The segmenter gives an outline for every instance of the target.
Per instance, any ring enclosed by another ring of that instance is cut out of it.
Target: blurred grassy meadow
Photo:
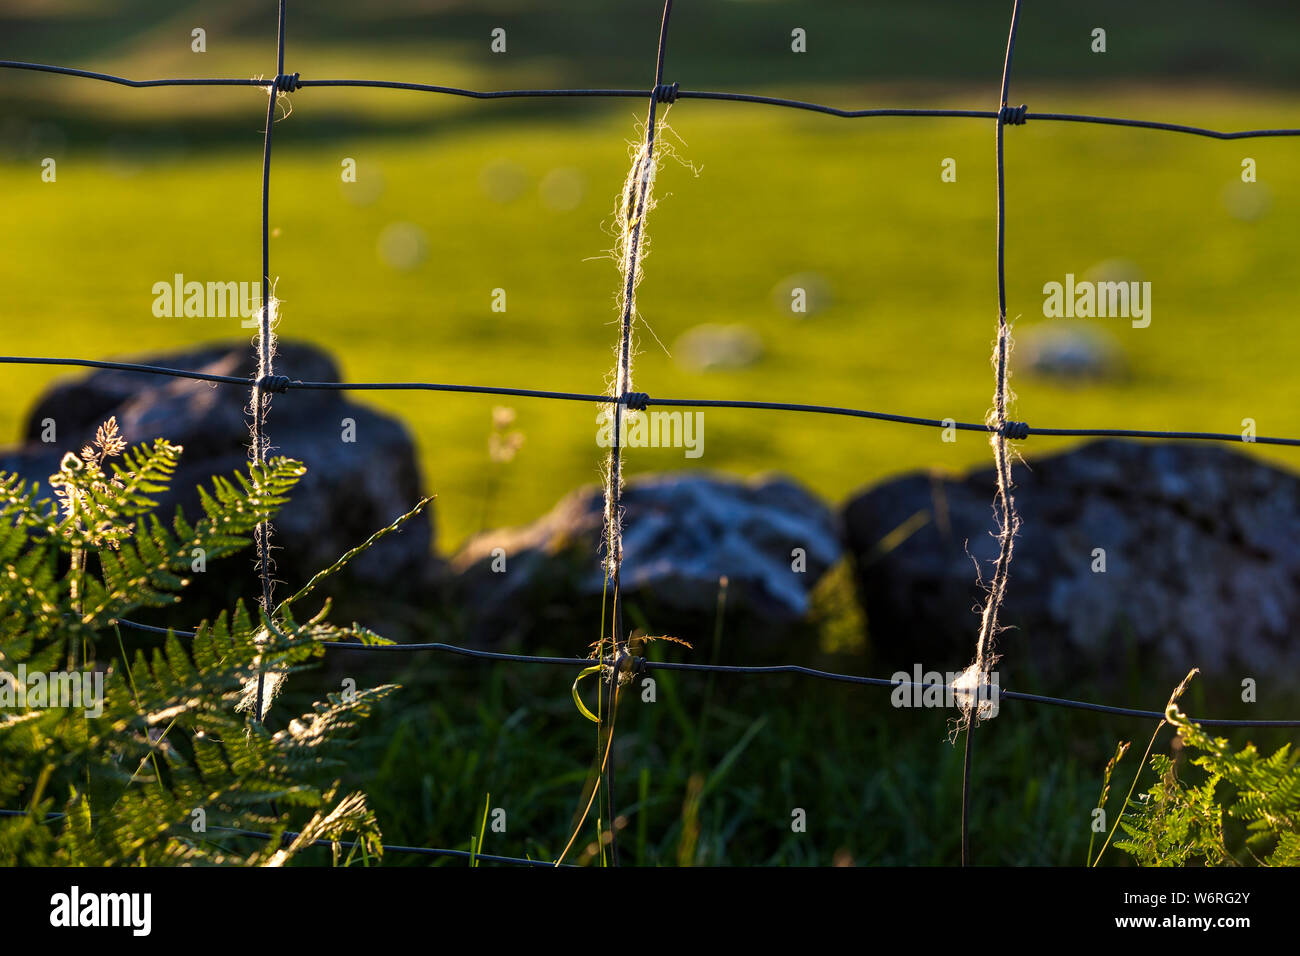
[[[660,165],[643,285],[635,388],[659,396],[797,401],[979,422],[991,402],[990,348],[996,325],[993,121],[842,118],[751,105],[681,100],[666,112],[676,158]],[[348,380],[449,382],[602,392],[615,354],[617,276],[608,226],[645,108],[640,100],[467,100],[407,91],[306,89],[287,97],[293,112],[276,126],[271,184],[271,262],[284,339],[307,339],[334,352]],[[1253,417],[1261,434],[1300,434],[1295,311],[1300,212],[1295,139],[1220,141],[1150,131],[1036,121],[1007,131],[1007,306],[1021,334],[1042,323],[1042,284],[1120,261],[1153,285],[1151,327],[1093,318],[1125,356],[1127,378],[1077,387],[1017,374],[1014,417],[1039,426],[1238,430]],[[128,358],[204,341],[249,341],[237,320],[153,317],[151,286],[178,273],[199,281],[258,280],[263,91],[252,89],[130,89],[66,77],[1,71],[0,208],[6,241],[0,276],[4,354]],[[664,677],[668,706],[620,715],[625,775],[630,854],[638,862],[951,862],[956,852],[961,752],[947,746],[942,716],[902,714],[835,687],[820,707],[763,707],[799,698],[795,682],[702,691]],[[686,0],[675,9],[665,77],[687,88],[760,92],[840,105],[996,108],[1009,2],[866,4]],[[1010,95],[1032,109],[1166,120],[1224,129],[1300,125],[1292,5],[1100,2],[1085,10],[1033,3],[1025,8]],[[527,846],[508,839],[488,852],[556,854],[591,752],[567,696],[567,681],[447,664],[421,704],[390,715],[391,733],[366,740],[359,767],[393,842],[465,845],[488,791],[511,787]],[[325,1],[289,6],[286,70],[310,78],[382,78],[484,89],[651,85],[660,3]],[[446,394],[373,392],[354,397],[402,417],[417,441],[445,552],[482,528],[490,473],[500,472],[487,523],[525,523],[601,471],[594,409],[584,404]],[[270,75],[275,68],[274,2],[10,2],[0,20],[0,56],[147,77]],[[1020,714],[988,735],[989,777],[976,796],[987,863],[1079,863],[1087,840],[1086,819],[1115,739],[1149,732],[1108,718]],[[988,465],[988,444],[972,433],[946,445],[935,431],[824,416],[708,409],[702,458],[667,449],[632,450],[630,474],[697,466],[744,474],[782,470],[837,503],[856,488],[911,468]],[[701,324],[742,326],[762,344],[757,362],[705,372],[686,364],[679,337]],[[9,365],[0,383],[0,437],[16,441],[25,411],[59,371]],[[487,443],[495,404],[511,404],[526,440],[512,464],[492,466]],[[813,849],[769,821],[805,805],[825,837]],[[1166,692],[1130,678],[1132,704],[1158,705]],[[796,316],[787,306],[792,285],[809,287],[815,308]],[[1092,27],[1107,27],[1109,53],[1089,52]],[[808,54],[788,51],[793,26],[808,30]],[[1294,450],[1249,448],[1294,469]],[[489,32],[507,29],[508,53],[489,53]],[[208,53],[190,52],[192,28],[206,28]],[[1243,158],[1257,161],[1258,183],[1240,182]],[[1029,459],[1067,445],[1034,438]],[[40,181],[45,156],[57,159],[57,183]],[[341,182],[343,159],[355,159],[358,182]],[[940,181],[944,159],[956,159],[957,182]],[[507,311],[492,312],[493,289],[506,290]],[[810,740],[841,758],[821,761]]]
[[[987,359],[995,322],[992,124],[973,120],[843,119],[743,104],[681,101],[667,112],[677,162],[661,164],[643,285],[636,386],[655,395],[733,397],[843,405],[931,417],[981,421],[992,393]],[[306,338],[334,352],[347,379],[433,381],[603,391],[616,344],[615,273],[608,227],[644,106],[635,100],[473,101],[399,91],[308,89],[289,97],[292,115],[276,127],[271,190],[272,264],[284,338]],[[1300,431],[1294,380],[1293,265],[1300,197],[1290,140],[1222,142],[1148,131],[1034,122],[1007,132],[1009,310],[1021,331],[1042,321],[1042,284],[1113,260],[1128,262],[1153,286],[1153,324],[1139,331],[1116,319],[1093,319],[1123,351],[1131,374],[1122,382],[1075,388],[1019,376],[1017,416],[1034,424],[1236,430],[1250,416],[1264,435]],[[3,181],[10,244],[2,263],[7,354],[130,357],[199,341],[247,339],[235,320],[153,317],[152,283],[172,277],[257,280],[262,91],[249,89],[134,90],[65,77],[9,72]],[[772,3],[680,4],[666,74],[691,88],[752,89],[843,105],[994,106],[1006,14],[1001,4],[961,5],[948,20],[928,20],[943,4],[883,15],[832,3],[817,11]],[[658,10],[580,5],[559,25],[532,6],[386,3],[410,19],[352,19],[335,3],[289,16],[287,68],[309,77],[391,78],[493,89],[525,85],[647,85]],[[1034,108],[1165,119],[1223,128],[1300,124],[1300,108],[1285,92],[1123,75],[1144,67],[1116,14],[1107,55],[1089,53],[1087,19],[1027,9],[1012,97]],[[633,451],[630,473],[686,467],[790,473],[836,502],[860,485],[908,468],[983,465],[988,446],[970,433],[947,445],[934,432],[819,416],[715,410],[705,413],[705,455],[694,461],[669,448]],[[260,74],[274,64],[274,4],[197,4],[161,16],[156,4],[123,4],[135,13],[99,30],[37,3],[27,30],[11,29],[2,55],[145,76]],[[359,397],[402,416],[417,438],[446,550],[481,528],[491,397],[379,392]],[[598,479],[594,410],[582,404],[513,401],[526,444],[502,475],[490,522],[527,522],[576,485]],[[703,323],[744,326],[761,340],[761,358],[745,368],[701,371],[683,361],[678,336]],[[35,394],[59,372],[14,367],[0,385],[0,433],[13,437]],[[788,52],[786,23],[804,24],[812,40],[803,58]],[[508,54],[490,55],[486,37],[497,20],[508,28]],[[810,287],[810,314],[790,313],[789,287]],[[208,53],[189,51],[190,26],[206,24]],[[1242,157],[1257,159],[1259,183],[1240,183]],[[41,182],[40,158],[57,158],[57,183]],[[1222,41],[1223,24],[1210,17],[1200,42]],[[358,182],[341,182],[343,158],[357,161]],[[957,182],[940,182],[940,163],[955,158]],[[492,290],[506,290],[507,311],[492,312]],[[887,54],[903,78],[870,61]],[[763,23],[782,33],[751,40]],[[1071,22],[1085,40],[1063,41]]]

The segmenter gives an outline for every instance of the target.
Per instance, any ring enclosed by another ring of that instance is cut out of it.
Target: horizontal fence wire
[[[758,676],[765,675],[790,674],[828,681],[886,688],[932,689],[941,686],[951,690],[958,696],[978,694],[980,690],[840,673],[791,664],[763,665],[719,665],[661,661],[633,658],[636,670],[690,672]],[[436,652],[480,660],[570,667],[591,665],[596,662],[591,658],[529,655],[479,649],[438,642],[394,644],[372,644],[321,641],[320,645],[330,650],[377,654]],[[1146,710],[998,689],[996,697],[1124,716],[1164,720],[1165,715],[1162,711]],[[1194,717],[1195,722],[1208,726],[1276,728],[1300,728],[1300,719],[1278,720],[1231,719]],[[196,631],[150,625],[125,619],[116,619],[118,625],[144,632],[188,638],[196,637]],[[609,667],[615,662],[607,657],[600,662]],[[991,695],[995,691],[987,685],[983,690]]]
[[[384,852],[426,856],[456,858],[496,863],[553,868],[556,864],[545,861],[460,850],[383,843]],[[275,835],[261,831],[213,825],[207,827],[204,833],[218,833],[267,841],[275,840]],[[314,847],[338,847],[346,849],[356,849],[360,845],[353,841],[331,841],[327,839],[317,839],[307,845]],[[0,809],[0,817],[12,818],[30,816],[29,811],[21,810]],[[295,831],[285,831],[280,838],[281,844],[286,846],[302,834]],[[56,822],[64,818],[67,814],[57,813],[47,813],[44,818],[46,822]],[[565,868],[572,865],[560,864]]]
[[[485,91],[421,83],[362,79],[301,79],[299,74],[269,78],[171,78],[136,80],[109,74],[52,65],[0,59],[0,68],[43,72],[91,79],[136,88],[190,86],[277,87],[286,93],[308,88],[368,88],[424,92],[481,100],[539,98],[643,98],[659,92],[635,89],[524,89]],[[747,93],[680,89],[675,83],[660,95],[665,102],[690,99],[748,103],[814,112],[844,118],[910,117],[996,119],[1004,114],[994,110],[930,108],[881,108],[847,109],[801,100]],[[1021,105],[1007,121],[1019,126],[1028,121],[1082,123],[1166,131],[1224,140],[1300,136],[1300,128],[1271,128],[1225,131],[1183,124],[1096,115],[1030,111]]]
[[[1008,106],[1007,89],[1019,7],[1015,2],[1004,70],[999,110],[900,108],[845,109],[802,100],[748,93],[691,90],[663,82],[664,51],[671,0],[666,0],[660,35],[656,81],[653,89],[526,89],[486,91],[419,83],[362,79],[305,79],[285,72],[285,0],[278,0],[277,69],[275,77],[134,79],[76,68],[0,59],[0,68],[77,77],[135,88],[184,87],[260,87],[270,92],[262,167],[262,245],[263,299],[258,340],[259,373],[250,377],[220,375],[151,365],[69,358],[0,356],[0,364],[97,368],[238,386],[251,389],[254,432],[253,458],[260,461],[268,444],[263,425],[269,396],[295,390],[421,390],[608,404],[637,411],[652,407],[727,408],[836,415],[899,424],[990,433],[996,451],[1005,457],[1005,441],[1022,441],[1032,436],[1194,440],[1300,446],[1300,438],[1258,436],[1208,431],[1041,427],[1007,419],[1003,407],[990,423],[961,422],[845,407],[789,402],[722,399],[653,398],[624,384],[617,395],[423,382],[310,382],[272,373],[269,357],[273,349],[268,235],[271,135],[277,96],[311,88],[369,88],[430,93],[479,100],[561,98],[635,98],[650,101],[649,148],[653,148],[654,104],[694,100],[747,103],[814,112],[842,118],[910,117],[996,120],[998,141],[998,271],[1001,326],[1005,326],[1003,141],[1003,128],[1033,122],[1076,123],[1164,131],[1222,140],[1300,136],[1300,128],[1266,128],[1230,131],[1167,122],[1096,115],[1030,111],[1026,105]],[[796,665],[743,666],[656,662],[632,658],[635,673],[657,670],[745,675],[790,674],[865,686],[931,688],[937,686],[837,673]],[[511,654],[436,643],[381,645],[322,642],[329,650],[387,653],[433,651],[483,660],[571,667],[590,664],[592,659]],[[996,689],[996,697],[1129,717],[1164,720],[1165,713]],[[559,865],[539,861],[434,848],[387,846],[391,851],[535,866]],[[1300,720],[1194,719],[1206,726],[1276,728],[1300,727]],[[968,727],[962,793],[962,860],[967,862],[971,739]],[[259,525],[258,538],[264,607],[270,606],[269,530]],[[195,632],[159,627],[121,619],[116,623],[142,631],[193,637]],[[271,840],[272,834],[235,828],[213,827],[232,835]],[[1009,536],[1004,535],[1002,564],[1010,558]],[[977,689],[946,686],[959,695],[973,695]],[[612,668],[625,662],[619,657],[600,660]],[[25,815],[22,811],[0,810],[0,816]],[[356,846],[318,841],[313,845]],[[1005,394],[1000,373],[999,394]]]
[[[463,859],[467,860],[537,867],[554,868],[558,866],[568,869],[572,864],[557,864],[547,861],[451,849],[401,845],[384,843],[383,848],[385,853],[391,852],[412,855]],[[230,835],[269,841],[274,839],[273,835],[265,832],[228,827],[210,826],[207,832],[222,832]],[[358,844],[351,841],[340,841],[335,843],[325,839],[318,839],[308,845],[315,847],[330,847],[337,846],[347,849],[357,848]],[[289,843],[301,834],[287,830],[281,837],[282,843]]]
[[[704,398],[662,398],[643,393],[627,393],[616,397],[612,395],[511,387],[421,382],[329,382],[293,380],[283,375],[260,381],[255,377],[230,376],[133,363],[52,357],[0,356],[0,364],[85,367],[148,374],[245,387],[258,386],[264,390],[280,393],[295,390],[374,391],[418,390],[493,395],[602,404],[618,404],[641,410],[653,407],[718,408],[783,411],[853,417],[889,423],[986,433],[992,430],[988,424],[913,416],[849,407],[787,402]],[[1300,438],[1271,436],[1245,436],[1235,433],[1203,431],[1044,427],[1009,421],[1002,430],[1008,439],[1025,440],[1032,436],[1055,437],[1103,437],[1138,439],[1191,440],[1300,447]]]

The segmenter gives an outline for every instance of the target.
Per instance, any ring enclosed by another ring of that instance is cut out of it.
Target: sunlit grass
[[[699,323],[745,324],[761,338],[764,355],[752,367],[708,373],[691,371],[642,333],[635,385],[653,395],[737,397],[846,405],[958,420],[982,421],[992,389],[987,357],[995,323],[991,128],[981,122],[904,119],[852,122],[731,104],[682,102],[668,112],[681,155],[700,172],[669,162],[661,170],[639,305],[644,319],[670,350],[679,335]],[[313,117],[326,98],[313,90],[278,128],[272,180],[272,262],[285,339],[306,338],[336,352],[349,379],[476,383],[587,391],[602,390],[617,339],[616,272],[606,231],[640,107],[582,105],[533,120],[494,121],[490,103],[472,126],[402,136],[320,141]],[[1153,284],[1153,322],[1148,330],[1102,319],[1131,366],[1127,381],[1076,390],[1018,376],[1016,416],[1035,424],[1241,430],[1241,418],[1255,418],[1261,434],[1295,434],[1300,427],[1292,365],[1300,344],[1289,314],[1300,185],[1288,175],[1288,141],[1218,142],[1150,132],[1038,123],[1008,133],[1008,272],[1010,313],[1022,329],[1041,321],[1042,283],[1114,258],[1130,259]],[[219,151],[125,151],[110,142],[69,147],[60,154],[57,184],[41,183],[37,161],[0,166],[10,217],[22,226],[1,265],[8,353],[132,356],[208,340],[247,341],[248,332],[217,319],[158,319],[151,314],[151,284],[179,272],[200,279],[258,279],[260,125],[256,91],[234,91],[249,100],[249,130]],[[786,470],[832,499],[902,468],[984,464],[988,446],[975,434],[944,445],[936,432],[827,417],[715,410],[706,413],[705,455],[692,463],[672,449],[633,451],[630,472],[695,466],[736,471]],[[444,549],[479,528],[493,398],[442,394],[368,394],[361,399],[403,416],[415,434],[438,511]],[[582,404],[515,401],[526,443],[503,477],[491,515],[498,522],[528,521],[574,485],[599,479],[595,409]],[[1285,119],[1288,108],[1277,98],[1255,97],[1245,109],[1211,95],[1176,100],[1179,115],[1230,128]],[[0,433],[15,438],[22,414],[54,372],[14,367],[0,385]],[[1256,158],[1267,210],[1252,223],[1232,218],[1224,201],[1246,155]],[[779,307],[773,291],[790,277],[812,273],[829,293],[822,309],[802,318]],[[1071,105],[1131,115],[1168,115],[1173,96],[1148,90]],[[381,259],[379,237],[394,223],[414,224],[426,247],[408,269]],[[359,183],[340,182],[342,158],[357,160]],[[944,157],[958,160],[958,182],[939,182]],[[506,290],[507,312],[491,312],[492,291]],[[1055,446],[1037,438],[1026,449],[1037,455]]]

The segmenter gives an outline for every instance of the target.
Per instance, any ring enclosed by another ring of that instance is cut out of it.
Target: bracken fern
[[[1300,767],[1289,743],[1266,757],[1252,743],[1234,752],[1226,739],[1209,736],[1171,701],[1164,718],[1176,728],[1191,764],[1208,775],[1194,785],[1180,778],[1175,760],[1167,754],[1154,754],[1150,764],[1160,779],[1139,800],[1131,802],[1120,824],[1129,837],[1114,844],[1144,866],[1159,866],[1256,864],[1270,866],[1300,866]],[[1224,821],[1235,821],[1244,827],[1244,838],[1234,838]]]
[[[282,677],[323,654],[322,640],[385,641],[359,625],[339,627],[325,621],[328,605],[303,625],[283,606],[250,614],[243,604],[203,624],[185,642],[169,631],[163,647],[128,658],[116,621],[141,608],[177,604],[197,553],[214,560],[248,546],[253,529],[282,506],[306,469],[296,461],[278,457],[199,490],[203,515],[191,523],[178,508],[169,526],[157,517],[155,495],[166,490],[183,449],[162,440],[128,451],[111,420],[80,456],[68,454],[51,482],[60,502],[43,499],[19,477],[0,472],[0,687],[9,705],[0,709],[0,808],[24,810],[23,816],[0,818],[0,864],[57,865],[282,864],[316,840],[337,843],[350,834],[365,862],[382,854],[379,829],[362,793],[339,794],[334,778],[340,745],[392,685],[333,696],[276,731],[238,710],[260,674]],[[16,675],[51,674],[64,663],[103,680],[100,707],[53,706],[69,700],[30,701]],[[228,828],[268,831],[273,839],[250,850],[231,850]],[[331,573],[361,550],[354,549],[317,577]],[[427,499],[393,525],[398,525],[427,505]]]

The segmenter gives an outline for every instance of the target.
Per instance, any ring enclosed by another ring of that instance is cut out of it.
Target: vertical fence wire
[[[255,466],[265,466],[269,447],[267,420],[272,396],[267,387],[273,374],[274,339],[273,312],[269,263],[269,211],[272,144],[276,105],[284,74],[286,0],[278,0],[277,55],[276,81],[268,86],[268,104],[263,153],[261,203],[261,303],[256,350],[257,372],[251,395],[251,409],[253,421],[252,459]],[[271,554],[271,529],[269,520],[262,520],[254,530],[261,587],[261,606],[268,620],[272,610],[273,580],[273,562]],[[264,715],[265,669],[259,664],[256,693],[255,718],[260,723]]]
[[[621,434],[625,407],[632,401],[631,353],[633,346],[632,329],[636,316],[636,297],[651,182],[655,173],[654,155],[658,102],[663,90],[663,75],[672,0],[665,0],[659,35],[654,83],[649,98],[644,147],[637,154],[634,170],[628,181],[628,195],[622,199],[627,218],[626,257],[621,267],[625,270],[613,410],[613,424],[606,512],[607,532],[607,557],[612,588],[612,625],[610,657],[617,658],[621,644],[625,645],[621,588],[622,542],[621,526],[622,496],[622,451]],[[608,703],[601,717],[609,721],[607,752],[603,772],[609,820],[611,862],[617,867],[616,813],[613,801],[613,727],[620,675],[616,665],[609,674]],[[604,657],[602,640],[597,657]]]
[[[1007,316],[1005,264],[1005,174],[1004,135],[1006,123],[1012,119],[1008,106],[1009,84],[1019,18],[1019,0],[1014,0],[1000,87],[1000,105],[996,122],[996,260],[998,307],[998,326],[994,357],[995,379],[994,405],[989,422],[996,473],[995,509],[997,513],[999,552],[982,615],[973,670],[973,686],[981,689],[988,686],[989,671],[995,661],[993,646],[998,630],[998,614],[1005,595],[1018,521],[1014,504],[1009,448],[1007,443],[1008,367],[1010,332]],[[966,706],[962,801],[962,861],[965,866],[972,862],[969,841],[970,801],[971,797],[973,732],[980,715],[981,695],[971,696]]]

